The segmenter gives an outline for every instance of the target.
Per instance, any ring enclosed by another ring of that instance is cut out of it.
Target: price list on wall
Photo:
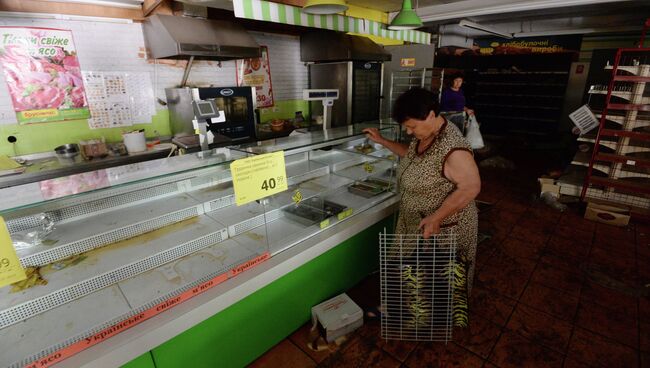
[[[146,72],[105,72],[89,71],[83,73],[84,81],[91,114],[89,121],[90,128],[95,129],[130,126],[134,124],[151,123],[151,117],[156,114],[153,89],[150,75]]]

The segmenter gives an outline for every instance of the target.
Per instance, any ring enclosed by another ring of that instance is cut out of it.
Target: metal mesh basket
[[[380,235],[380,269],[382,314],[381,321],[381,330],[383,339],[426,341],[442,341],[447,342],[452,339],[453,319],[453,299],[456,258],[456,235],[449,231],[424,240],[421,235],[389,234],[384,230]]]

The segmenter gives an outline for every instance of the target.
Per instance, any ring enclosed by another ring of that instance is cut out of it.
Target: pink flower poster
[[[261,46],[262,57],[236,60],[237,78],[237,86],[251,86],[256,87],[257,107],[264,108],[273,106],[274,104],[269,57],[267,46]]]
[[[68,30],[26,27],[0,27],[0,61],[19,123],[29,123],[81,119],[86,119],[90,117],[81,71],[73,41],[72,32]]]

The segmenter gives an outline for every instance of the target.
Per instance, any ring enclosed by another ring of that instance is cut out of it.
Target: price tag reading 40
[[[283,151],[281,151],[237,160],[231,163],[230,167],[233,180],[233,184],[235,195],[235,201],[238,206],[284,191],[288,189],[285,164]]]
[[[25,272],[16,255],[10,236],[3,218],[0,216],[0,287],[23,280],[26,278]]]

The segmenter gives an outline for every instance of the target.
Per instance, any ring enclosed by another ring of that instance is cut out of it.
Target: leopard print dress
[[[420,234],[419,225],[422,218],[435,212],[456,188],[455,184],[446,178],[443,171],[445,161],[450,154],[456,150],[465,150],[472,152],[469,144],[454,125],[445,122],[434,142],[423,154],[417,154],[418,140],[413,139],[405,156],[401,159],[397,174],[398,184],[401,197],[399,214],[396,225],[396,234]],[[467,288],[468,294],[471,290],[473,279],[477,240],[478,222],[477,209],[473,200],[465,208],[443,220],[441,227],[441,232],[455,232],[457,240],[457,255],[466,263]]]

